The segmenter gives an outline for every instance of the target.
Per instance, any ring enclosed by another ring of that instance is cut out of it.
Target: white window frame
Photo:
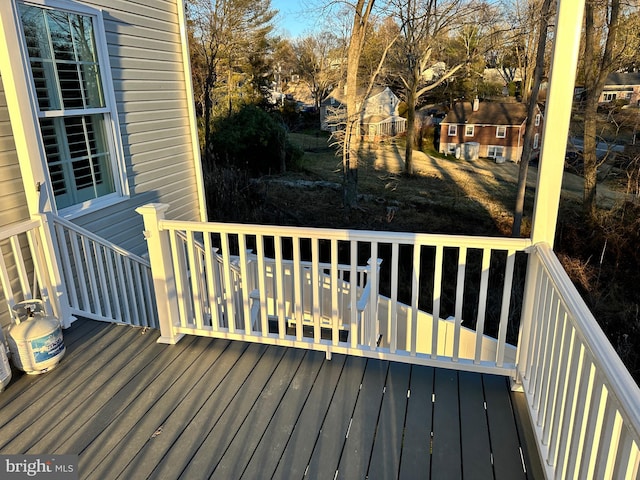
[[[465,128],[465,137],[473,137],[474,135],[474,125],[466,125]]]
[[[129,198],[129,190],[126,175],[126,169],[119,122],[108,54],[105,30],[101,11],[79,3],[65,0],[30,0],[18,2],[37,7],[68,12],[87,16],[92,18],[95,45],[99,68],[105,107],[100,111],[104,116],[104,124],[107,148],[110,158],[109,166],[114,188],[114,192],[65,207],[57,208],[54,198],[51,202],[51,210],[67,218],[74,218],[115,204]],[[22,47],[24,73],[27,78],[28,87],[31,91],[32,110],[36,116],[34,120],[38,132],[40,132],[39,119],[56,116],[49,111],[40,111],[39,107],[30,63],[27,52],[22,24],[18,16],[18,40]],[[49,186],[48,191],[53,193],[53,189],[46,158],[42,155],[41,161]],[[75,112],[79,116],[92,114],[92,109],[86,109]],[[41,132],[38,139],[41,145],[41,151],[45,152]]]
[[[506,136],[507,127],[503,125],[498,125],[496,128],[496,138],[505,138]]]
[[[456,136],[457,134],[457,125],[455,124],[451,124],[449,125],[448,126],[448,136]]]
[[[494,145],[489,145],[487,149],[487,157],[489,158],[493,158],[504,157],[505,148],[504,146]],[[498,155],[498,151],[499,149],[499,153]]]

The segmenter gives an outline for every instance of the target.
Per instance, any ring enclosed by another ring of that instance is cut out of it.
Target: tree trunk
[[[406,92],[407,100],[407,126],[406,135],[405,158],[405,173],[412,176],[414,172],[413,157],[413,149],[415,142],[415,119],[416,89],[414,85],[410,85]]]
[[[539,91],[544,69],[544,58],[547,35],[548,21],[551,3],[551,0],[544,0],[540,13],[539,34],[537,46],[536,61],[533,77],[533,86],[529,98],[526,123],[525,128],[525,135],[523,141],[523,151],[519,167],[518,184],[514,214],[514,222],[512,228],[512,237],[519,237],[521,234],[521,227],[524,209],[524,205],[526,190],[526,182],[531,154],[534,134],[533,130]]]
[[[606,17],[608,18],[606,41],[601,56],[597,46],[602,44],[602,38],[597,38],[595,24],[596,6],[593,0],[587,0],[585,4],[585,47],[584,51],[585,85],[584,134],[583,143],[584,177],[583,212],[588,222],[596,221],[597,207],[596,197],[598,160],[596,152],[597,142],[597,114],[598,100],[603,90],[607,75],[613,70],[614,56],[613,51],[619,27],[620,0],[610,0]]]
[[[343,150],[344,194],[344,204],[348,215],[353,207],[357,207],[357,180],[358,158],[357,154],[360,142],[360,106],[358,102],[357,90],[358,84],[358,69],[369,16],[375,0],[371,0],[367,3],[363,0],[358,0],[355,6],[354,17],[347,57],[346,94],[346,117],[345,134]]]

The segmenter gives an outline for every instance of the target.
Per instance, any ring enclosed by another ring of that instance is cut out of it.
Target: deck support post
[[[40,245],[35,247],[34,255],[43,258],[34,258],[34,263],[40,263],[41,272],[40,285],[46,289],[50,305],[54,315],[58,318],[63,329],[69,328],[71,324],[76,318],[72,313],[67,294],[67,288],[63,280],[59,263],[60,253],[51,212],[32,215],[32,219],[39,219],[41,226],[39,230],[40,241]]]
[[[160,223],[165,217],[165,213],[170,205],[153,203],[137,208],[136,212],[143,216],[144,224],[144,234],[147,244],[156,298],[158,318],[161,336],[156,342],[167,344],[175,344],[182,338],[184,334],[175,334],[174,325],[179,322],[179,312],[176,286],[173,268],[169,232],[161,229]]]
[[[537,183],[532,219],[531,240],[534,247],[529,252],[518,344],[516,384],[520,382],[527,376],[527,365],[535,361],[528,350],[531,333],[538,319],[533,317],[537,300],[539,261],[534,250],[536,244],[546,243],[553,247],[556,229],[565,157],[574,92],[575,79],[581,39],[584,8],[585,0],[563,0],[558,3],[556,15],[550,74]]]

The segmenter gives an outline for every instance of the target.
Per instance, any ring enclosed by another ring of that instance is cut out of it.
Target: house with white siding
[[[133,254],[142,255],[147,251],[142,231],[142,219],[134,209],[149,202],[166,202],[172,205],[170,216],[175,219],[201,221],[207,219],[199,153],[182,1],[128,1],[94,0],[79,2],[67,0],[38,0],[25,2],[12,0],[0,4],[0,212],[0,227],[27,220],[38,214],[50,214],[80,227]]]
[[[366,140],[373,141],[398,135],[406,131],[406,119],[399,115],[400,100],[389,87],[376,86],[372,89],[366,99],[360,98],[357,108],[360,109],[360,131]],[[337,87],[321,102],[320,113],[321,129],[325,131],[334,131],[341,128],[341,117],[346,109],[345,87]],[[360,97],[364,97],[365,89],[360,89],[358,93]]]

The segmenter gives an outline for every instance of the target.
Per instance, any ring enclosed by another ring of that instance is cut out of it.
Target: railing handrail
[[[577,334],[581,337],[584,348],[588,349],[597,367],[614,393],[616,398],[620,405],[621,414],[626,416],[625,421],[638,438],[640,435],[640,389],[605,335],[587,306],[579,294],[559,261],[547,243],[539,243],[534,246],[537,255],[542,259],[541,263],[549,275],[549,279],[560,294],[559,298],[572,316],[573,325]]]
[[[531,240],[527,238],[493,237],[483,236],[453,235],[404,232],[397,232],[345,229],[334,229],[310,227],[277,226],[279,236],[296,238],[309,236],[331,240],[355,240],[369,242],[373,236],[381,243],[404,243],[427,244],[433,246],[450,246],[462,244],[469,248],[504,250],[524,251],[532,245]],[[212,233],[217,233],[221,231],[249,235],[263,234],[273,235],[273,225],[264,225],[215,222],[198,222],[164,219],[159,221],[159,229],[192,231]]]
[[[11,237],[25,233],[30,230],[38,229],[41,225],[41,222],[38,220],[26,220],[5,226],[0,229],[0,241],[6,240]]]
[[[52,215],[53,222],[75,232],[104,247],[110,249],[119,255],[124,256],[131,260],[150,268],[150,262],[147,260],[97,235],[96,235],[82,227],[63,218],[56,215]]]

